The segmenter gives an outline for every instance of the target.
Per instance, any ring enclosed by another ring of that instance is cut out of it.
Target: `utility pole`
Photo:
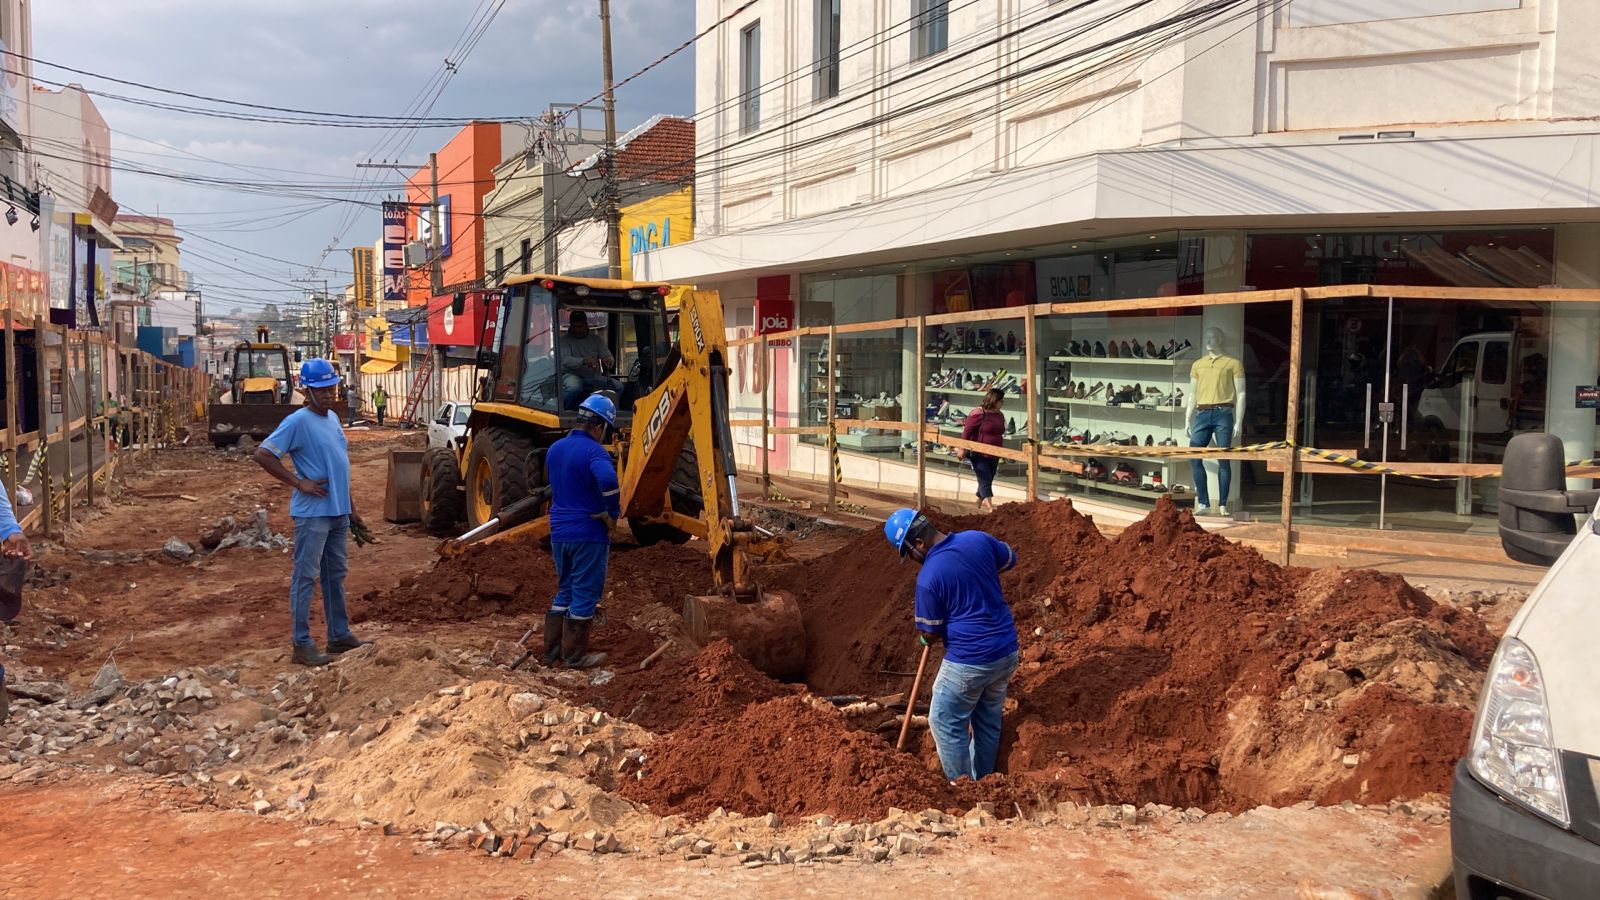
[[[442,244],[439,215],[439,185],[436,153],[429,153],[429,162],[431,182],[430,231],[431,246],[430,261],[430,273],[431,296],[438,296],[442,290],[442,262],[441,258]]]
[[[621,279],[620,239],[619,234],[621,217],[617,182],[615,101],[613,81],[612,51],[609,6],[609,0],[599,0],[599,12],[601,25],[605,138],[605,177],[604,182],[607,231],[606,241],[608,261],[608,278]]]

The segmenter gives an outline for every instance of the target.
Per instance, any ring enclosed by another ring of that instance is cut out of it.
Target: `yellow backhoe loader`
[[[718,595],[686,598],[683,612],[690,637],[699,642],[722,636],[756,666],[780,678],[797,679],[804,665],[804,641],[798,606],[791,595],[764,590],[751,578],[751,563],[776,552],[776,540],[741,515],[729,418],[728,351],[719,296],[714,292],[684,291],[674,327],[664,307],[669,285],[547,275],[524,275],[508,280],[487,317],[477,363],[484,372],[466,431],[453,447],[430,449],[424,458],[421,491],[422,523],[436,535],[455,535],[463,517],[470,530],[439,545],[441,554],[454,555],[473,543],[512,541],[538,542],[549,535],[544,452],[575,425],[576,407],[590,389],[562,371],[559,348],[563,331],[577,312],[604,343],[615,364],[609,386],[619,399],[617,427],[608,442],[618,466],[623,514],[639,544],[696,539],[705,544]]]

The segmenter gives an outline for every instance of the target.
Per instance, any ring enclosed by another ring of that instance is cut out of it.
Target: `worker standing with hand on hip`
[[[334,656],[370,643],[356,638],[350,631],[345,602],[345,579],[348,572],[347,544],[351,527],[365,524],[353,504],[347,439],[333,409],[340,378],[326,359],[307,359],[300,370],[300,384],[307,404],[287,417],[256,449],[253,459],[273,477],[294,489],[289,510],[294,523],[294,551],[290,593],[294,663],[318,667],[331,662]],[[318,650],[310,635],[309,620],[312,595],[320,580],[327,631],[326,654]],[[295,470],[290,473],[281,459],[286,454],[291,456]]]
[[[943,640],[946,649],[933,689],[928,718],[944,773],[952,782],[963,774],[977,780],[995,771],[1007,685],[1018,664],[1019,643],[1012,614],[1004,598],[998,575],[1016,565],[1016,553],[1010,546],[979,530],[943,534],[919,511],[900,508],[885,523],[886,536],[903,560],[908,556],[922,565],[916,584],[914,622],[924,640]]]
[[[616,469],[602,442],[608,429],[615,426],[615,403],[598,392],[581,401],[577,426],[565,437],[552,444],[546,455],[546,469],[552,493],[549,518],[558,589],[544,623],[544,664],[549,667],[559,661],[572,668],[591,668],[605,661],[607,654],[587,652],[589,632],[604,585],[608,563],[611,530],[620,516],[620,489]]]

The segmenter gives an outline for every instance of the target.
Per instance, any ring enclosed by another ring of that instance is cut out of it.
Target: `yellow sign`
[[[693,188],[686,187],[677,191],[646,200],[623,208],[619,230],[619,242],[621,249],[621,278],[632,279],[632,259],[633,255],[693,240]]]
[[[375,290],[373,266],[373,249],[369,247],[352,247],[353,282],[356,308],[360,310],[370,310],[375,308]]]

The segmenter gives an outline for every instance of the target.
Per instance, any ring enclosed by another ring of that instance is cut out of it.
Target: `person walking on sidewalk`
[[[30,543],[16,518],[4,485],[0,482],[0,555],[32,561],[33,553]],[[5,685],[5,672],[3,663],[0,663],[0,723],[8,719],[9,709],[9,695]]]
[[[549,667],[559,661],[572,668],[592,668],[606,660],[606,653],[588,653],[588,636],[607,572],[611,530],[620,516],[620,489],[616,469],[602,442],[607,429],[615,426],[615,404],[606,396],[596,393],[583,400],[578,411],[578,425],[566,436],[552,444],[545,458],[551,493],[549,519],[558,590],[544,623],[544,664]]]
[[[989,389],[980,406],[969,413],[963,425],[962,439],[997,447],[1002,446],[1006,423],[1001,407],[1005,398],[1005,392],[999,389]],[[976,494],[980,511],[993,512],[993,481],[998,468],[999,458],[977,451],[962,449],[958,452],[958,457],[968,460],[974,472],[977,484]]]
[[[377,425],[381,427],[384,423],[387,401],[387,393],[381,385],[372,392],[371,396],[375,411]]]
[[[977,781],[995,770],[1007,684],[1018,666],[1019,646],[1014,620],[1000,588],[999,573],[1013,568],[1017,557],[1012,547],[981,531],[969,531],[943,534],[919,510],[899,509],[890,516],[884,527],[888,540],[904,560],[908,556],[922,565],[916,582],[914,622],[922,641],[944,641],[944,656],[932,690],[929,721],[943,771],[952,782],[963,774]]]
[[[332,408],[340,379],[327,360],[315,358],[303,362],[299,379],[307,404],[287,417],[258,447],[253,457],[270,475],[294,489],[289,510],[294,523],[294,551],[290,590],[293,662],[309,666],[325,665],[336,655],[372,642],[356,638],[350,630],[345,603],[345,580],[348,570],[347,543],[351,526],[363,524],[353,502],[347,438]],[[318,650],[310,635],[309,620],[312,595],[320,580],[327,633],[326,653]],[[292,459],[294,471],[287,470],[282,459],[287,453]]]

